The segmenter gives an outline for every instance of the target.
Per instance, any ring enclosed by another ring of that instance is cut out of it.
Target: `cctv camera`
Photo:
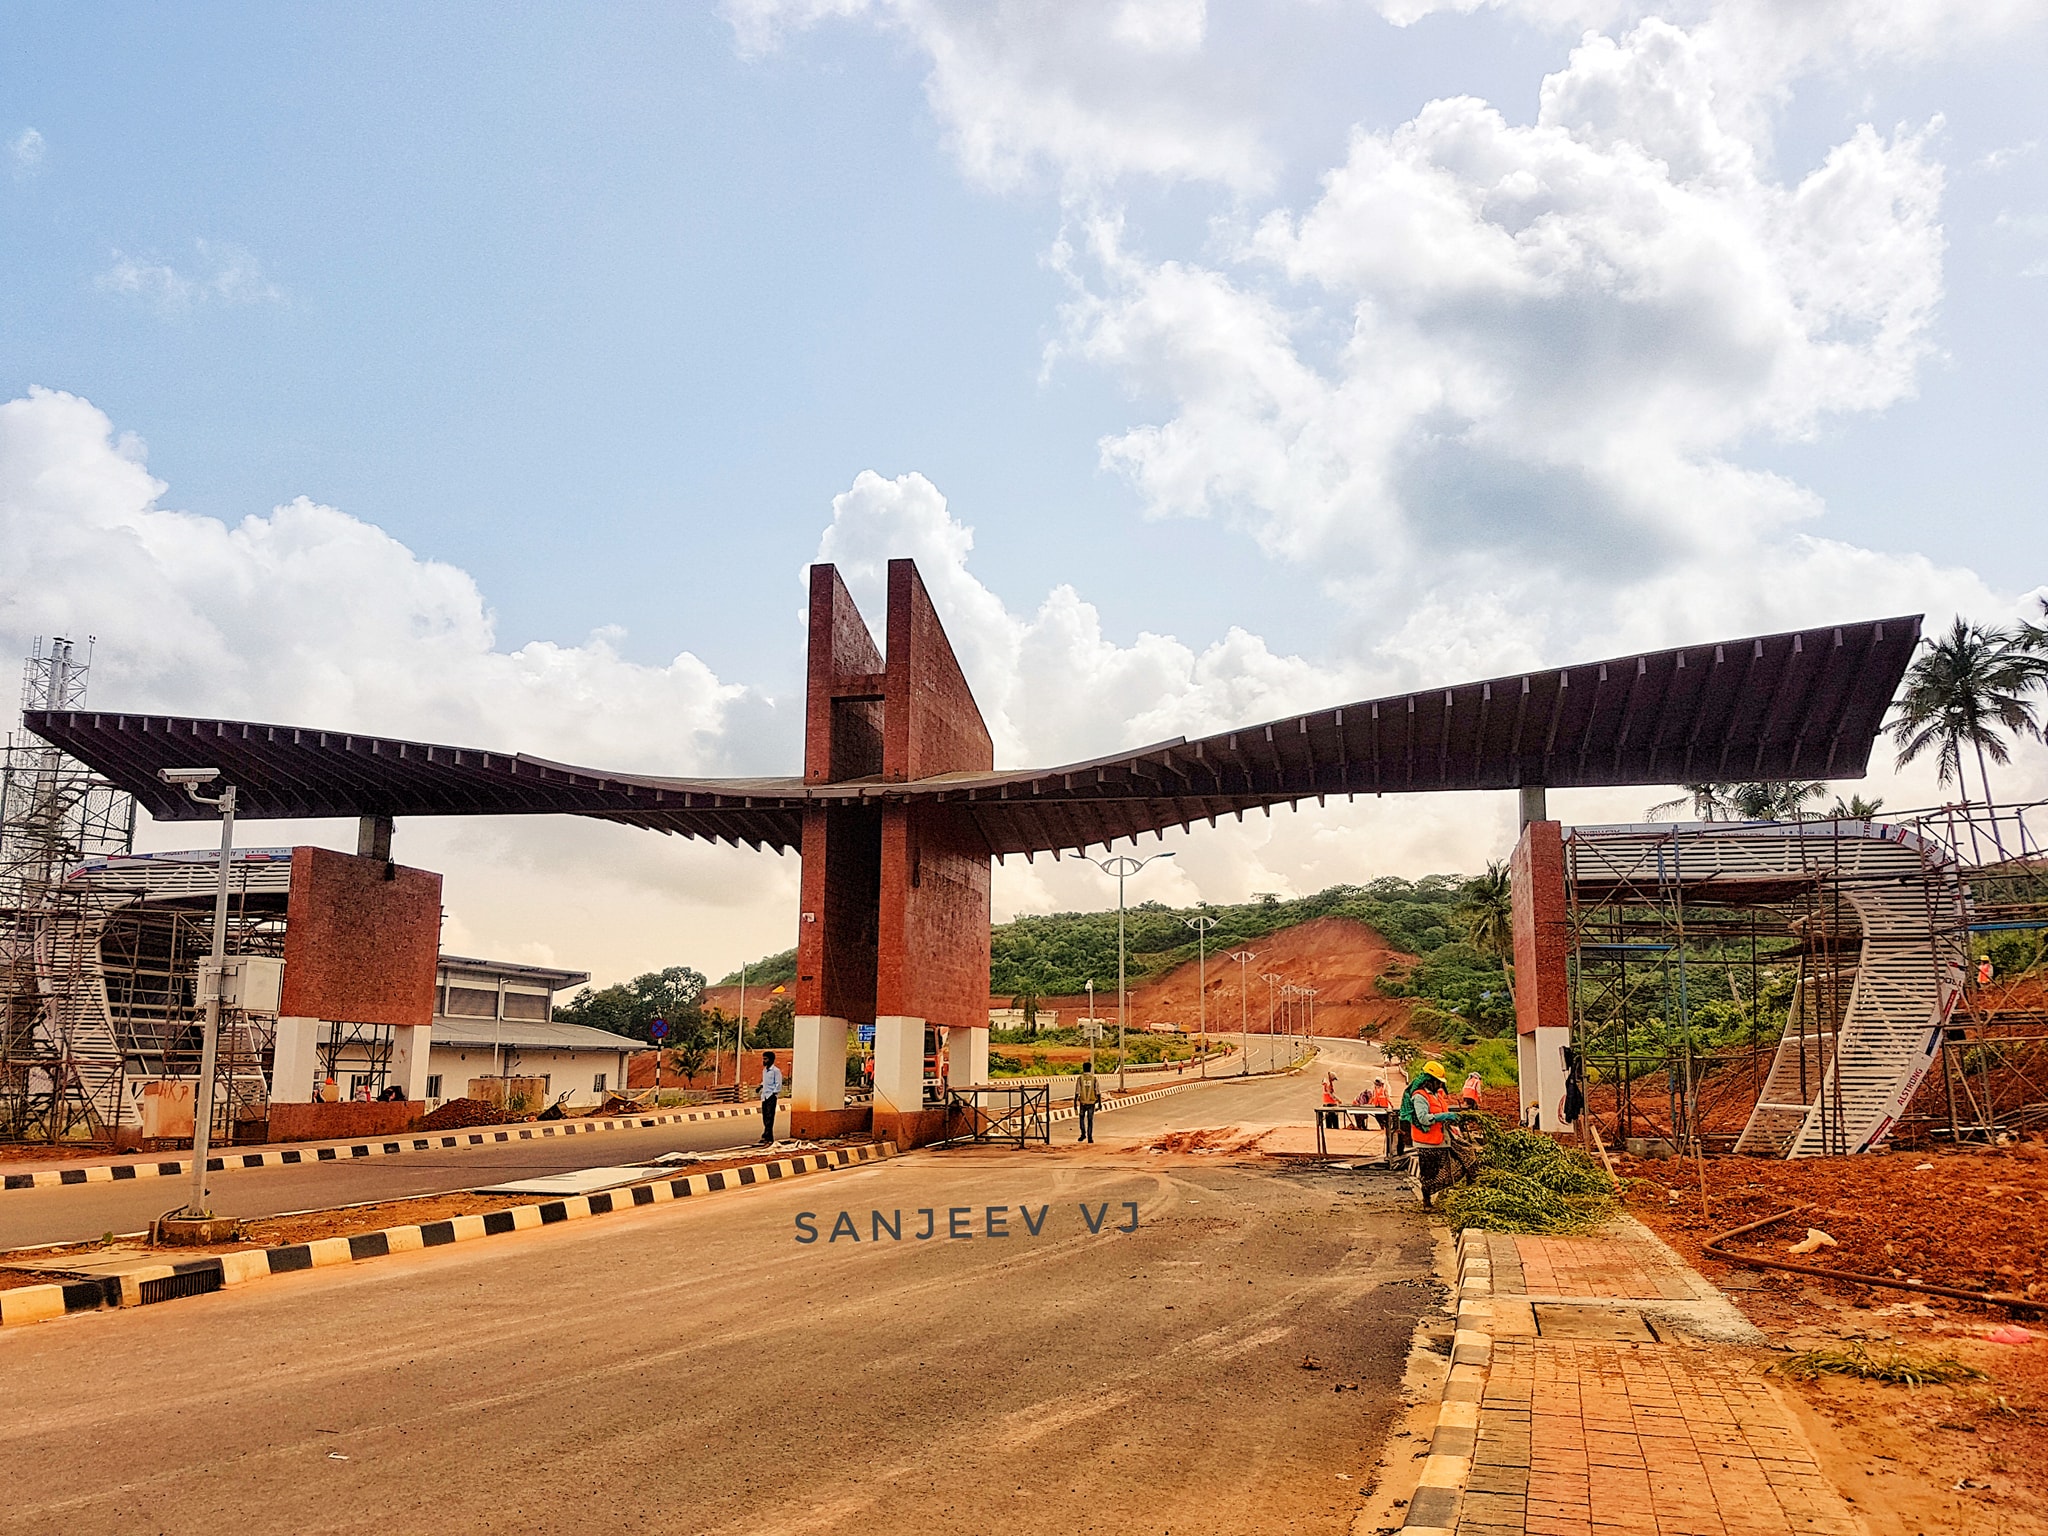
[[[210,783],[220,778],[220,770],[212,767],[185,767],[181,768],[163,768],[158,771],[158,777],[168,785],[190,786]]]

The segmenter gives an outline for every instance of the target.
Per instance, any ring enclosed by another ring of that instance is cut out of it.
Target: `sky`
[[[0,657],[53,635],[92,636],[94,705],[368,730],[652,773],[778,773],[800,762],[803,569],[835,559],[877,623],[887,558],[918,558],[1008,765],[1055,763],[1409,688],[1738,635],[1905,612],[2008,623],[2048,592],[2048,466],[2037,446],[2048,383],[2048,0],[985,0],[732,0],[724,6],[10,5],[0,16]],[[589,823],[508,819],[401,822],[396,855],[446,874],[446,949],[621,975],[679,962],[716,974],[794,941],[797,861]],[[1330,806],[1177,837],[1131,899],[1217,900],[1484,865],[1513,839],[1506,795]],[[1113,901],[1105,876],[1047,860],[997,871],[997,917]],[[1945,798],[1924,764],[1895,775],[1883,748],[1865,792],[1900,808]],[[1566,820],[1632,819],[1659,792],[1553,795]],[[353,847],[351,825],[253,823],[246,842]],[[1997,779],[2002,796],[2048,796],[2048,750],[2034,742]],[[140,847],[190,846],[192,826],[144,826]]]

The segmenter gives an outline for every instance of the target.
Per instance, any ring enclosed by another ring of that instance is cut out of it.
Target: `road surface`
[[[1439,1294],[1427,1277],[1431,1237],[1391,1179],[1147,1152],[1146,1143],[1199,1102],[1210,1124],[1300,1123],[1307,1077],[1215,1086],[1103,1117],[1096,1147],[921,1152],[877,1166],[339,1269],[287,1276],[202,1298],[21,1328],[0,1341],[0,1464],[9,1469],[0,1532],[203,1532],[249,1523],[292,1532],[685,1531],[724,1536],[874,1532],[1348,1532],[1393,1412],[1411,1330]],[[956,1211],[968,1238],[914,1239],[926,1208],[942,1233]],[[902,1213],[903,1239],[875,1241],[874,1212]],[[821,1238],[800,1244],[800,1211]],[[1021,1218],[1045,1209],[1036,1237]]]
[[[712,1152],[744,1149],[759,1139],[758,1116],[565,1137],[324,1163],[225,1170],[208,1175],[212,1206],[219,1213],[247,1220],[296,1211],[444,1193],[536,1175],[653,1159],[671,1151]],[[95,1240],[108,1233],[142,1232],[155,1217],[185,1204],[189,1178],[170,1178],[0,1191],[0,1251],[37,1245]],[[1249,1060],[1256,1071],[1291,1060],[1291,1042],[1253,1037]],[[1157,1081],[1153,1074],[1132,1074],[1128,1086],[1139,1090]],[[787,1135],[786,1109],[777,1126]]]

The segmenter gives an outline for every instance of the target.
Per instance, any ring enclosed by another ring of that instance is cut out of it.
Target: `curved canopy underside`
[[[807,784],[801,778],[691,779],[607,772],[529,756],[298,727],[156,715],[32,711],[24,723],[131,794],[158,820],[211,819],[212,813],[156,777],[162,767],[213,766],[238,787],[238,815],[253,818],[567,813],[780,851],[798,847],[806,808],[847,803],[947,805],[972,821],[993,855],[1079,849],[1251,809],[1339,795],[1862,777],[1885,712],[1919,640],[1918,615],[1668,650],[1362,701],[1190,741],[1182,739],[1060,767]]]

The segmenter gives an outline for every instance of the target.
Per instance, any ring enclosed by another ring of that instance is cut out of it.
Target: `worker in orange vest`
[[[1462,1113],[1453,1107],[1446,1081],[1446,1069],[1439,1061],[1427,1061],[1402,1107],[1401,1116],[1415,1151],[1415,1169],[1424,1208],[1428,1210],[1434,1197],[1461,1175],[1469,1181],[1474,1169],[1453,1133]]]

